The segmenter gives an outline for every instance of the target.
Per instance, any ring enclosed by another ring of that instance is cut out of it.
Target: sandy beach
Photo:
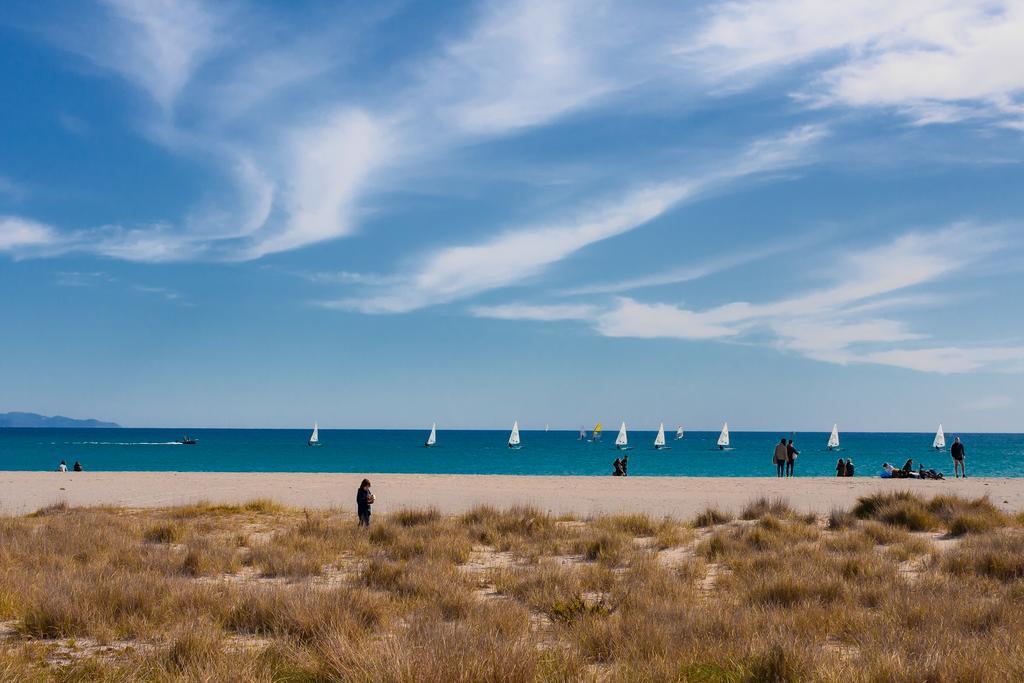
[[[1000,508],[1013,513],[1024,509],[1024,478],[984,478],[940,481],[886,480],[875,478],[748,478],[544,476],[369,474],[377,499],[375,513],[407,507],[434,506],[447,513],[456,513],[485,502],[501,508],[524,503],[558,514],[569,513],[580,515],[632,511],[686,518],[710,505],[735,511],[751,499],[762,496],[786,498],[797,510],[826,513],[834,507],[849,507],[858,497],[875,491],[912,490],[923,494],[954,493],[967,497],[987,496]],[[202,501],[230,503],[265,498],[293,507],[354,509],[354,494],[362,475],[353,474],[168,472],[121,472],[49,473],[0,471],[0,515],[20,515],[61,501],[73,506],[105,505],[134,508],[171,506]]]

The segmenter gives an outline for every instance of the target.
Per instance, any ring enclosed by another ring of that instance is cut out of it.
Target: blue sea
[[[613,460],[622,454],[613,447],[615,433],[606,433],[601,442],[578,441],[578,431],[522,431],[522,449],[507,448],[508,431],[438,431],[438,445],[429,449],[422,447],[429,430],[320,430],[321,447],[307,447],[308,430],[189,429],[188,434],[198,439],[197,445],[180,445],[181,429],[0,429],[0,470],[54,470],[62,458],[70,466],[77,459],[87,471],[200,471],[452,473],[547,475],[610,475]],[[669,440],[670,450],[654,450],[655,432],[630,431],[629,474],[652,476],[772,476],[776,472],[771,459],[774,446],[783,433],[763,432],[731,432],[732,450],[719,451],[715,445],[719,432],[687,432],[683,440]],[[837,453],[827,451],[828,432],[793,434],[799,453],[796,466],[797,476],[834,476],[837,457],[853,459],[857,476],[877,476],[884,461],[900,466],[908,459],[952,476],[952,464],[948,453],[932,450],[932,433],[842,433],[842,450]],[[968,474],[979,476],[1024,476],[1024,434],[961,434],[967,450]]]

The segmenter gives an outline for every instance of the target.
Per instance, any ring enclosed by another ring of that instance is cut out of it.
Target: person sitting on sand
[[[371,491],[371,485],[369,479],[363,479],[357,492],[356,500],[359,525],[368,527],[370,524],[371,506],[375,501],[374,495]]]
[[[837,462],[836,469],[836,477],[842,477],[846,476],[845,471],[846,473],[846,467],[844,462],[842,458],[839,458]]]
[[[58,473],[59,472],[66,472],[67,470],[67,466],[65,461],[61,460],[57,468]]]
[[[893,478],[894,476],[895,468],[891,465],[889,463],[885,462],[882,467],[881,476],[883,478]]]
[[[951,447],[950,451],[954,464],[954,468],[955,478],[959,478],[959,472],[962,471],[963,478],[966,478],[965,457],[965,448],[959,437],[956,437]]]
[[[613,463],[613,476],[622,476],[624,475],[621,458],[616,458]]]
[[[847,458],[845,464],[845,477],[854,477],[854,465],[851,459]]]
[[[73,470],[76,472],[82,472],[83,468],[80,462],[76,460],[73,466]]]
[[[913,462],[912,458],[906,461],[902,469],[903,473],[909,474],[913,471]]]

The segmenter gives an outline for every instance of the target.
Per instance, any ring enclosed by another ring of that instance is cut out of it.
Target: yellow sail
[[[593,431],[593,435],[596,436],[600,434],[602,429],[602,423],[598,422],[595,427]]]

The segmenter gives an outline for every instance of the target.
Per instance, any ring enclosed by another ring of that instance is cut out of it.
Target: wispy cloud
[[[229,38],[227,33],[228,17],[217,10],[224,6],[211,5],[194,0],[103,0],[110,13],[111,25],[105,38],[71,42],[72,46],[101,66],[118,73],[147,92],[165,113],[172,109],[180,93],[188,84],[197,68]]]
[[[981,412],[992,411],[1010,407],[1014,405],[1014,401],[1011,397],[1004,395],[989,395],[976,398],[969,401],[962,406],[963,410],[974,412]]]
[[[102,283],[113,282],[116,280],[105,272],[99,271],[91,271],[87,272],[79,271],[65,271],[57,274],[56,283],[58,286],[69,287],[90,287]]]
[[[504,304],[491,306],[475,306],[470,309],[473,315],[480,317],[504,320],[553,321],[579,320],[584,321],[591,320],[602,315],[602,310],[597,306],[586,304],[567,304],[545,305],[515,304]]]
[[[578,108],[605,94],[621,87],[596,61],[602,52],[596,44],[607,24],[595,25],[595,15],[602,10],[592,6],[555,0],[515,0],[511,3],[490,5],[470,35],[447,46],[443,57],[431,65],[426,82],[430,97],[441,103],[440,117],[454,119],[460,128],[473,134],[491,134],[545,122]]]
[[[50,226],[27,219],[14,216],[0,216],[0,251],[9,251],[22,252],[53,244],[59,240],[59,234]]]
[[[354,229],[354,204],[370,173],[385,162],[391,153],[391,142],[386,124],[359,110],[345,110],[333,115],[322,125],[304,128],[294,134],[291,141],[290,182],[285,195],[285,206],[289,217],[279,228],[269,230],[267,235],[258,235],[254,245],[243,254],[248,258],[256,258],[265,254],[288,250],[348,234]]]
[[[28,187],[25,183],[18,182],[10,178],[0,175],[0,195],[4,196],[15,201],[19,201],[25,198],[28,194]]]
[[[178,291],[169,288],[157,286],[138,285],[134,285],[133,289],[141,293],[151,295],[176,304],[184,306],[192,306]]]
[[[889,107],[907,114],[918,124],[948,123],[981,116],[1016,126],[1024,117],[1020,95],[1024,87],[1024,73],[1004,66],[1024,61],[1024,6],[1014,0],[987,0],[968,2],[914,0],[897,3],[876,0],[854,3],[823,3],[812,0],[751,0],[717,5],[695,40],[679,50],[722,83],[748,85],[762,76],[794,64],[809,65],[819,73],[810,85],[795,95],[812,103]]]
[[[560,294],[567,296],[619,293],[638,289],[690,282],[790,251],[822,239],[820,232],[818,235],[802,239],[764,246],[755,249],[713,257],[702,262],[649,275],[603,283],[598,283],[563,289]]]
[[[1024,372],[1024,347],[982,345],[967,347],[919,345],[929,336],[914,331],[904,321],[864,316],[874,309],[916,300],[901,294],[904,290],[933,282],[964,269],[1005,247],[1000,229],[960,224],[938,231],[908,233],[887,244],[841,256],[829,276],[834,284],[806,293],[766,303],[733,302],[702,310],[691,310],[669,303],[644,303],[628,297],[617,298],[609,307],[513,304],[472,308],[473,315],[503,319],[587,321],[598,334],[612,337],[740,340],[768,334],[771,343],[781,350],[832,363],[874,363],[940,373],[965,372],[981,368]]]
[[[708,170],[702,175],[646,185],[580,209],[576,215],[556,221],[507,230],[496,237],[478,244],[453,246],[425,255],[419,261],[423,264],[402,283],[356,298],[345,298],[328,305],[374,313],[398,313],[456,300],[533,278],[551,265],[594,243],[629,232],[651,221],[683,202],[709,192],[719,190],[740,179],[760,173],[796,166],[807,161],[815,143],[828,133],[822,127],[806,126],[774,138],[757,140],[729,163]]]

